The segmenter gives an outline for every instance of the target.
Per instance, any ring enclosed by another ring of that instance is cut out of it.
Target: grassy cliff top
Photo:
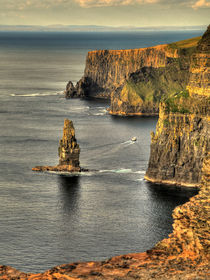
[[[201,36],[197,37],[196,37],[180,41],[169,44],[168,45],[169,47],[177,49],[187,48],[191,48],[196,47],[201,38]]]

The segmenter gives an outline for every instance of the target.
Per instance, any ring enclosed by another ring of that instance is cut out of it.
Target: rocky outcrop
[[[204,90],[202,96],[196,85],[194,94],[192,84],[198,85],[199,81],[194,82],[194,76],[205,77],[209,69],[205,67],[197,67],[196,76],[192,66],[189,92],[183,92],[175,96],[171,99],[167,99],[162,106],[157,132],[153,137],[154,145],[159,145],[160,149],[160,153],[164,153],[167,136],[169,137],[168,142],[172,141],[171,152],[173,155],[173,148],[176,147],[177,160],[174,167],[181,157],[184,148],[187,161],[196,168],[196,163],[193,159],[191,148],[195,153],[197,148],[206,152],[202,154],[202,165],[200,159],[197,160],[200,167],[199,184],[200,188],[199,193],[182,206],[177,206],[173,212],[173,231],[168,238],[161,241],[154,248],[143,253],[137,253],[114,257],[108,260],[100,262],[92,262],[67,264],[55,267],[43,273],[35,274],[27,274],[6,266],[0,266],[0,275],[1,279],[16,280],[16,279],[27,280],[75,279],[120,280],[126,280],[141,279],[148,280],[153,279],[164,280],[168,279],[173,280],[187,279],[191,280],[204,279],[209,279],[209,265],[210,261],[209,246],[210,234],[209,230],[210,176],[210,153],[208,149],[208,145],[209,135],[204,133],[206,128],[204,123],[209,120],[209,98],[208,91]],[[203,51],[199,47],[196,54],[198,65],[203,65],[202,60],[204,56]],[[200,144],[196,142],[193,148],[191,145],[191,133],[196,133],[197,130],[197,141],[202,140]],[[202,80],[199,84],[205,88],[207,81]],[[162,160],[167,160],[167,157],[162,158],[160,156],[158,164],[162,164]],[[191,184],[187,175],[188,169],[184,170],[189,184]],[[203,36],[209,38],[210,30]],[[169,122],[169,128],[165,128],[166,122]],[[167,164],[169,169],[171,158]],[[172,138],[177,134],[179,138]],[[201,41],[199,46],[202,45],[204,41]],[[192,113],[187,110],[191,109]],[[209,39],[205,40],[209,43]]]
[[[145,178],[151,182],[193,186],[200,187],[201,177],[201,170],[203,165],[203,161],[207,155],[209,148],[210,125],[209,121],[210,117],[210,92],[209,81],[210,69],[208,64],[210,55],[210,27],[199,42],[197,50],[192,57],[192,63],[190,67],[190,80],[186,90],[167,98],[160,105],[160,113],[155,135],[152,133],[152,140],[149,164]]]
[[[34,171],[60,171],[75,172],[79,172],[81,171],[80,164],[79,160],[80,150],[79,146],[75,137],[75,130],[73,124],[73,122],[65,118],[64,122],[63,137],[59,142],[58,155],[59,153],[59,164],[56,166],[37,166],[32,169]]]
[[[70,81],[67,85],[65,93],[66,98],[80,97],[111,98],[110,114],[123,115],[136,115],[147,114],[149,115],[158,114],[158,108],[159,102],[162,97],[186,88],[189,76],[189,71],[190,57],[194,50],[199,38],[194,38],[188,40],[147,48],[128,50],[107,50],[93,51],[89,52],[87,56],[84,77],[74,86]]]

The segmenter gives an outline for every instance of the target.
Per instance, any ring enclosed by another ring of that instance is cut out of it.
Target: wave
[[[40,97],[45,96],[52,96],[59,95],[63,95],[63,92],[46,92],[42,93],[34,93],[28,94],[30,93],[26,94],[10,94],[10,96],[17,97],[33,97],[42,96]]]
[[[105,107],[98,107],[93,109],[97,110],[98,111],[94,112],[90,112],[89,114],[93,116],[103,116],[108,114],[108,113]],[[98,110],[96,109],[100,109]]]
[[[93,171],[89,170],[91,171],[73,172],[72,173],[65,171],[45,171],[45,173],[47,173],[51,175],[57,175],[70,177],[81,176],[91,176],[96,175],[97,171]]]
[[[145,171],[141,170],[142,171],[137,171],[134,173],[139,174],[145,174]]]
[[[107,170],[109,169],[105,170],[107,169],[101,170],[99,170],[99,173],[118,173],[123,174],[127,173],[132,174],[143,174],[146,172],[142,170],[138,171],[134,171],[131,169],[121,168],[119,169],[115,169]]]
[[[82,107],[71,107],[70,110],[72,111],[76,110],[74,111],[79,111],[87,109],[85,110],[89,110],[91,108],[88,106],[84,106]]]
[[[134,171],[131,169],[125,168],[121,168],[119,169],[112,169],[92,170],[88,171],[76,172],[71,173],[63,171],[46,171],[46,173],[51,174],[57,175],[70,176],[70,177],[75,176],[93,176],[102,173],[107,173],[124,174],[143,174],[146,172],[142,170],[138,171]],[[137,180],[137,181],[141,181],[144,179],[142,178],[138,179]]]

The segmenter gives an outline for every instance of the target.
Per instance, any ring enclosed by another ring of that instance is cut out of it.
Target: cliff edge
[[[158,107],[160,99],[164,96],[185,89],[189,78],[189,71],[190,57],[198,43],[200,37],[194,38],[174,43],[145,48],[125,50],[101,50],[89,52],[86,59],[86,63],[84,75],[75,87],[71,81],[67,84],[65,92],[66,98],[72,98],[76,97],[85,98],[91,97],[98,98],[106,98],[111,100],[110,110],[110,114],[119,115],[133,115],[150,114],[148,115],[158,114]]]
[[[145,178],[151,182],[182,185],[187,186],[200,186],[203,162],[209,151],[210,117],[210,88],[209,84],[210,78],[210,69],[209,65],[210,51],[210,28],[209,26],[198,45],[196,52],[192,56],[190,68],[190,78],[187,89],[176,94],[166,98],[160,105],[160,112],[155,134],[152,133],[151,147],[149,163]]]
[[[153,279],[164,280],[177,280],[184,279],[188,280],[209,279],[209,265],[210,261],[209,246],[210,234],[209,230],[210,176],[210,155],[208,143],[209,139],[206,126],[209,121],[209,92],[208,90],[209,64],[205,64],[204,61],[209,61],[209,47],[210,29],[209,27],[199,44],[195,57],[197,63],[191,65],[189,86],[187,92],[183,92],[177,95],[161,104],[162,108],[156,134],[152,136],[153,141],[151,149],[151,154],[158,151],[158,159],[152,168],[157,175],[164,176],[179,173],[182,179],[178,183],[182,182],[185,173],[186,178],[183,182],[187,185],[200,185],[199,193],[183,205],[176,207],[173,212],[173,231],[168,238],[161,241],[153,248],[143,253],[135,253],[114,257],[108,260],[100,262],[92,262],[67,264],[55,267],[43,273],[36,274],[24,273],[7,266],[0,266],[0,279],[14,280],[18,279],[25,280],[77,279],[118,280],[127,280],[140,279],[149,280]],[[188,177],[188,169],[190,165],[192,171],[195,167],[195,176],[191,173]],[[165,160],[167,160],[168,155],[170,158],[163,167],[159,169],[157,165],[163,166]],[[198,160],[194,160],[194,152],[199,155]],[[177,166],[182,166],[184,171],[181,174],[181,169],[177,169]],[[185,165],[179,165],[180,159]],[[149,166],[147,173],[153,170]],[[168,141],[171,146],[165,146]],[[167,154],[161,157],[165,150]],[[176,176],[176,181],[180,178]],[[170,172],[167,173],[168,167]],[[201,150],[200,155],[198,150]],[[173,162],[172,169],[170,169]],[[171,183],[171,176],[169,180]]]

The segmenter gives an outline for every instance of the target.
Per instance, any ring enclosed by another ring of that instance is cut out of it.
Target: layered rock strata
[[[210,137],[205,135],[206,140],[202,140],[200,146],[196,149],[201,149],[205,146],[208,150],[202,156],[202,164],[198,161],[201,171],[199,184],[200,188],[199,193],[182,206],[177,206],[173,212],[173,231],[168,238],[161,241],[154,248],[143,253],[137,253],[114,257],[108,260],[100,262],[92,262],[67,264],[55,267],[43,273],[35,274],[27,274],[6,266],[0,266],[0,279],[17,280],[15,279],[28,280],[75,279],[120,280],[143,279],[147,280],[154,279],[166,280],[167,279],[173,280],[184,279],[194,280],[209,279],[210,248],[209,213],[210,197],[209,199],[210,187],[210,154],[208,149],[208,145],[203,145]],[[199,137],[203,132],[204,122],[209,119],[204,119],[209,113],[208,105],[209,99],[208,91],[204,90],[206,87],[206,81],[201,77],[207,77],[204,73],[208,72],[208,67],[198,67],[202,65],[203,57],[207,57],[209,52],[207,47],[206,56],[200,48],[204,42],[201,41],[197,52],[195,56],[198,63],[196,69],[192,64],[191,71],[191,79],[189,85],[189,93],[183,92],[178,96],[162,105],[162,125],[164,128],[164,117],[166,114],[166,120],[171,122],[170,127],[169,135],[172,135],[172,128],[174,124],[174,136],[177,132],[181,140],[182,135],[180,131],[183,123],[183,131],[185,139],[185,146],[178,142],[179,150],[186,150],[185,155],[192,166],[193,164],[191,146],[190,133],[198,131],[198,140],[203,137]],[[168,130],[161,128],[156,140],[163,152],[166,141],[161,141],[163,134],[167,136]],[[200,84],[202,95],[197,94],[197,89],[199,89],[199,80],[194,78],[199,76],[202,78]],[[210,28],[203,38],[209,43]],[[193,114],[185,111],[191,109],[188,105],[187,110],[184,106],[185,104],[191,104]],[[192,84],[196,84],[196,93],[193,90]],[[176,140],[170,148],[176,147],[177,143]],[[157,129],[162,126],[160,121]],[[182,118],[177,120],[174,117]],[[161,162],[165,158],[160,158]],[[187,176],[187,168],[185,172]],[[205,49],[208,44],[205,44]]]
[[[83,78],[74,86],[71,81],[67,84],[65,92],[66,98],[83,97],[107,98],[111,98],[110,114],[127,115],[150,114],[148,115],[158,114],[158,105],[162,96],[179,91],[185,88],[187,84],[189,76],[189,71],[190,56],[194,50],[199,38],[194,38],[189,40],[181,41],[176,43],[161,45],[153,47],[129,50],[108,50],[92,51],[88,53],[87,57],[85,70]]]
[[[60,171],[75,172],[79,172],[81,171],[80,164],[79,160],[80,150],[79,146],[75,137],[75,130],[73,124],[73,122],[67,119],[64,120],[63,136],[61,140],[59,142],[58,155],[59,153],[59,164],[56,166],[37,166],[32,169],[34,171]]]
[[[201,180],[201,171],[204,160],[209,150],[210,122],[210,87],[209,83],[210,79],[210,28],[208,28],[198,45],[197,51],[193,54],[190,69],[190,80],[186,90],[167,98],[160,106],[160,113],[155,135],[153,132],[149,164],[145,178],[150,181],[158,183],[164,183],[199,187]]]

